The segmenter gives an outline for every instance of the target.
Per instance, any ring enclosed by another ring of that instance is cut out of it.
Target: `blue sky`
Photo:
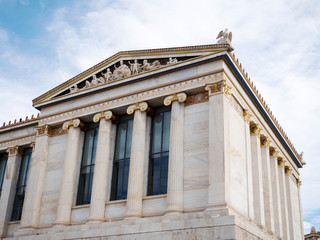
[[[320,97],[320,2],[316,0],[263,0],[259,1],[181,0],[137,0],[133,1],[125,0],[110,1],[102,0],[89,1],[71,0],[0,0],[0,123],[37,113],[30,102],[36,97],[119,51],[126,50],[194,45],[215,43],[218,32],[227,27],[233,32],[233,42],[234,52],[237,56],[295,146],[298,151],[304,151],[304,160],[308,163],[301,171],[302,186],[301,191],[305,230],[309,231],[312,224],[319,230],[320,224],[320,178],[318,173],[320,168]]]

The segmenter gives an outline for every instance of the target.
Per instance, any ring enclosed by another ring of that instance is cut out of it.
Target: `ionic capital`
[[[32,147],[32,153],[35,149],[35,142],[32,142],[30,145],[31,149]]]
[[[132,114],[137,110],[139,110],[143,112],[146,111],[148,111],[148,104],[145,102],[142,102],[138,103],[131,105],[127,108],[127,114],[131,115]]]
[[[14,156],[22,156],[22,147],[18,146],[13,146],[15,147],[8,147],[7,151],[9,155],[9,157]]]
[[[259,125],[255,123],[251,123],[250,126],[250,135],[253,136],[260,136],[261,134],[261,130],[262,130],[259,126]]]
[[[84,124],[79,120],[81,119],[72,119],[70,120],[65,122],[62,127],[63,130],[68,130],[70,126],[71,127],[72,126],[76,128],[76,127],[80,127],[83,130],[85,128],[85,124]]]
[[[112,113],[113,112],[109,110],[107,111],[103,111],[94,115],[93,120],[93,122],[98,122],[103,118],[107,119],[105,120],[109,120],[113,121],[116,120],[116,116]]]
[[[292,174],[292,170],[287,164],[284,168],[285,172],[285,176],[288,176]]]
[[[36,136],[44,136],[42,135],[50,136],[52,132],[52,127],[48,125],[42,125],[44,126],[39,126],[35,128]]]
[[[260,145],[263,149],[264,148],[270,147],[270,142],[271,142],[268,138],[267,136],[261,136],[260,139]]]
[[[205,90],[209,92],[209,96],[211,96],[223,93],[228,97],[232,93],[231,91],[231,87],[227,85],[226,80],[221,80],[221,81],[213,83],[208,83],[205,88]]]
[[[278,158],[279,156],[279,151],[274,148],[275,147],[270,147],[269,152],[270,158]]]
[[[172,102],[177,101],[181,102],[181,103],[185,101],[187,97],[188,96],[184,93],[183,92],[179,93],[175,93],[172,95],[167,96],[164,100],[164,104],[165,106],[169,106]]]
[[[248,109],[243,109],[243,115],[245,122],[250,123],[252,115],[253,114],[250,114]]]
[[[280,168],[281,167],[285,167],[286,163],[286,162],[283,158],[279,157],[278,156],[277,162],[278,160],[278,167]]]

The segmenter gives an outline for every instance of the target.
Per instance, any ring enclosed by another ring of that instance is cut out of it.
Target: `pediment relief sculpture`
[[[129,61],[124,62],[124,60],[120,60],[119,64],[115,64],[111,67],[109,66],[106,70],[102,70],[101,72],[93,74],[88,78],[86,80],[79,83],[75,84],[69,88],[69,93],[73,93],[93,87],[111,82],[132,76],[138,74],[145,72],[154,70],[159,68],[165,66],[171,65],[179,62],[177,58],[170,57],[168,60],[160,59],[162,60],[155,60],[151,62],[146,59],[142,60],[134,59],[132,63],[129,59]]]

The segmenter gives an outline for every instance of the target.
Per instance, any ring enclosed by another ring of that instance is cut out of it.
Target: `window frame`
[[[4,152],[5,153],[0,153],[0,196],[1,198],[3,184],[4,180],[5,174],[8,158],[8,153]]]

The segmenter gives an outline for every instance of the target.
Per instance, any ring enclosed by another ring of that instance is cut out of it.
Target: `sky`
[[[320,96],[320,0],[261,0],[257,1],[243,0],[192,0],[96,0],[92,1],[74,0],[0,0],[0,124],[38,113],[32,106],[33,99],[119,51],[155,48],[211,44],[216,43],[216,37],[220,30],[227,28],[233,32],[232,45],[235,53],[296,148],[299,152],[304,151],[304,160],[307,164],[301,171],[301,193],[305,233],[310,232],[311,225],[320,228],[320,174]]]

